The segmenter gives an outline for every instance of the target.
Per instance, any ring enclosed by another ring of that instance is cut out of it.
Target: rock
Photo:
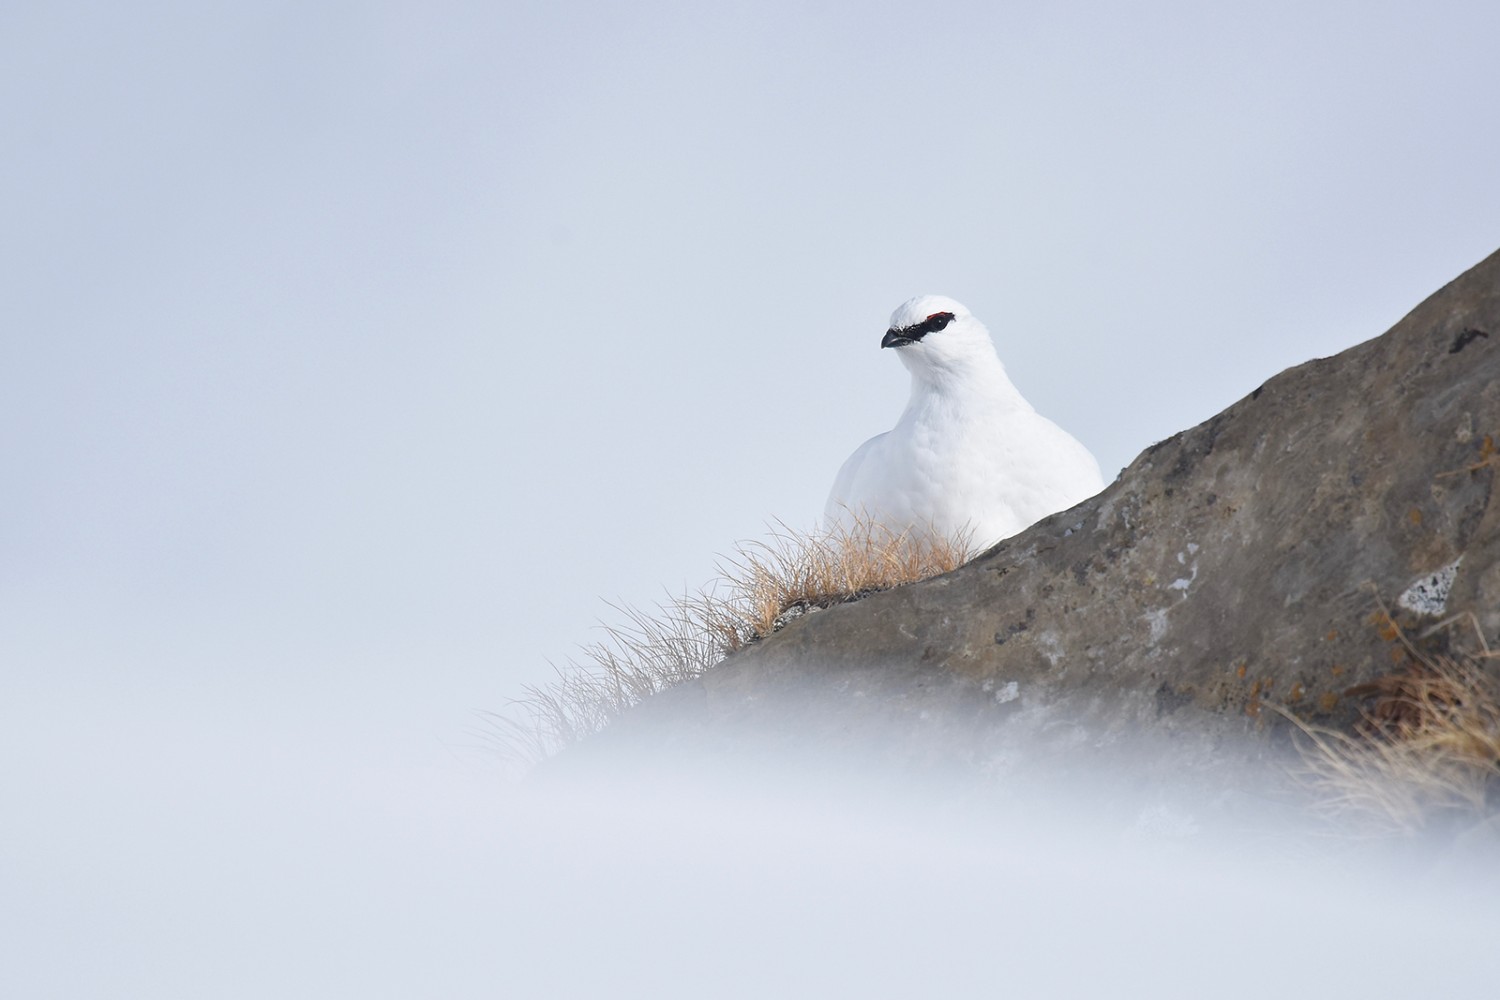
[[[1272,704],[1324,725],[1347,726],[1357,715],[1356,687],[1390,671],[1401,650],[1377,597],[1412,625],[1471,610],[1492,642],[1500,633],[1500,503],[1492,502],[1500,427],[1500,258],[1497,252],[1428,299],[1382,337],[1283,372],[1214,418],[1147,449],[1103,493],[1000,544],[955,572],[801,618],[694,681],[653,697],[563,759],[598,761],[627,746],[716,759],[788,755],[812,746],[905,772],[960,771],[1017,783],[1040,771],[1109,775],[1127,782],[1184,781],[1242,796],[1284,780],[1288,724]]]

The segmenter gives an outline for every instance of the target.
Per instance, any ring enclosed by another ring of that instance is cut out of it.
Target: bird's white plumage
[[[1009,380],[987,329],[958,302],[941,296],[919,296],[898,307],[890,318],[893,334],[919,326],[936,314],[951,313],[954,319],[908,343],[895,336],[894,349],[913,376],[910,400],[893,429],[862,444],[840,468],[825,509],[825,520],[832,526],[866,516],[894,530],[928,531],[948,537],[967,531],[975,545],[987,546],[1015,534],[1049,514],[1071,507],[1103,488],[1098,462],[1081,443],[1033,409]]]

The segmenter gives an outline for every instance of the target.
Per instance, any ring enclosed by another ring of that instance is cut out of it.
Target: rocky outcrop
[[[1493,498],[1500,427],[1500,256],[1498,252],[1432,296],[1382,337],[1281,373],[1213,419],[1147,449],[1103,493],[1004,542],[954,573],[807,616],[692,682],[651,698],[572,756],[594,759],[626,745],[734,755],[818,745],[902,768],[949,764],[1016,779],[1044,760],[1057,768],[1095,770],[1129,757],[1132,775],[1172,774],[1220,784],[1231,770],[1260,767],[1277,752],[1286,724],[1268,703],[1334,726],[1356,717],[1359,685],[1393,669],[1392,631],[1377,613],[1380,599],[1413,624],[1471,610],[1491,641],[1500,635],[1500,502]]]

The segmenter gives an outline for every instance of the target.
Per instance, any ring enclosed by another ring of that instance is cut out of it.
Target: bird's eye
[[[930,332],[942,330],[955,318],[953,313],[948,312],[940,312],[929,315],[921,325],[923,327]]]

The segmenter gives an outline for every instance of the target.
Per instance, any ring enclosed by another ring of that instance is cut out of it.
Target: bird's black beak
[[[896,347],[900,347],[915,342],[914,339],[893,328],[887,331],[884,336],[881,343],[881,348]]]
[[[898,328],[894,327],[888,329],[882,341],[882,347],[901,347],[921,341],[927,334],[945,329],[956,318],[952,312],[938,312],[930,315],[921,322]]]

